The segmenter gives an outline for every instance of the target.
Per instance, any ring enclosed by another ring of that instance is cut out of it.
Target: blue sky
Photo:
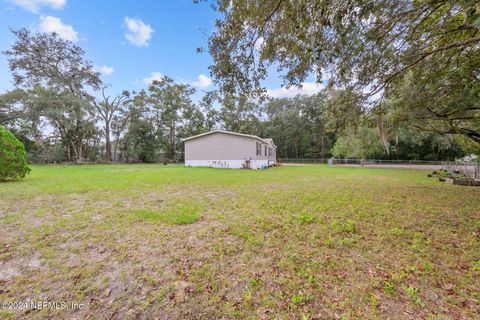
[[[191,0],[125,0],[121,1],[107,0],[98,1],[90,0],[0,0],[0,51],[7,50],[14,41],[9,28],[17,29],[25,26],[32,30],[47,32],[57,32],[61,37],[73,41],[85,50],[87,58],[103,73],[102,78],[106,83],[110,83],[112,93],[119,93],[124,89],[137,91],[147,87],[148,81],[167,74],[178,82],[187,82],[198,89],[197,98],[204,91],[214,89],[208,69],[212,61],[208,52],[196,54],[196,47],[207,47],[208,36],[214,31],[214,22],[219,16],[208,4],[203,2],[196,4]],[[310,93],[318,91],[318,87],[313,83],[305,83],[303,89],[292,88],[290,89],[280,88],[282,81],[273,73],[265,83],[273,96],[291,96],[299,92]],[[5,56],[0,55],[0,93],[12,88],[12,81]]]

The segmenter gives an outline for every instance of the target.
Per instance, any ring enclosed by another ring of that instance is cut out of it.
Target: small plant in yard
[[[399,283],[403,281],[408,275],[406,271],[402,269],[401,269],[396,272],[392,273],[391,277],[392,281]]]
[[[252,278],[249,282],[250,286],[252,287],[256,287],[258,284],[258,280],[256,278]]]
[[[480,260],[478,260],[474,262],[473,265],[473,270],[477,272],[480,272]]]
[[[371,293],[370,296],[370,305],[374,308],[378,308],[379,304],[379,300],[378,296],[374,295],[376,294]]]
[[[416,271],[416,267],[413,265],[407,265],[405,268],[405,270],[409,273],[415,273]]]
[[[302,225],[305,224],[309,224],[314,222],[315,220],[315,216],[314,216],[310,213],[306,211],[302,211],[298,218],[298,223]]]
[[[393,295],[395,292],[395,284],[391,281],[386,281],[384,285],[384,292],[388,295]]]
[[[245,307],[250,308],[252,304],[253,294],[251,290],[247,288],[246,288],[243,293],[243,299]]]
[[[334,247],[341,248],[349,248],[353,247],[356,241],[357,240],[346,237],[331,237],[325,240],[326,245],[330,247],[331,248],[336,248]]]
[[[423,240],[419,238],[415,238],[414,240],[413,238],[413,242],[410,246],[411,250],[415,252],[422,252],[424,249],[424,244]]]
[[[24,146],[11,132],[0,126],[0,181],[11,179],[24,178],[31,170],[27,164],[27,154]]]
[[[356,231],[356,226],[354,222],[350,220],[346,220],[348,221],[340,222],[337,221],[332,224],[332,228],[335,232],[340,233],[355,233]]]
[[[432,270],[433,267],[431,263],[427,261],[424,261],[422,265],[422,268],[424,272],[428,272]]]
[[[300,292],[297,294],[292,296],[291,300],[294,304],[299,305],[304,305],[306,302],[306,296],[301,292]]]
[[[422,304],[422,301],[418,295],[419,289],[413,286],[409,285],[407,286],[402,286],[405,291],[411,300],[420,305]]]

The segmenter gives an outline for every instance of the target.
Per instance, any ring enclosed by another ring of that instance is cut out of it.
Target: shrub
[[[31,171],[27,164],[27,154],[24,145],[9,131],[2,127],[0,127],[0,181],[11,179],[23,178]]]

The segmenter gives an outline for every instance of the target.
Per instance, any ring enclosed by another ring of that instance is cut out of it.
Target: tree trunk
[[[79,137],[79,141],[77,141],[76,155],[75,160],[76,158],[76,162],[81,162],[82,158],[82,153],[83,149],[82,140],[83,140],[81,136]]]
[[[78,145],[74,142],[76,141],[71,141],[70,144],[71,144],[70,149],[70,154],[71,154],[70,158],[72,162],[77,162],[78,156]]]
[[[326,155],[325,148],[325,135],[323,131],[322,138],[322,159],[325,159]]]
[[[71,162],[72,158],[71,155],[71,151],[70,144],[68,144],[66,145],[67,149],[66,152],[67,162]]]
[[[77,109],[76,115],[77,119],[76,120],[76,126],[75,131],[76,135],[74,143],[75,141],[76,146],[74,147],[75,149],[75,160],[76,162],[80,162],[82,158],[82,152],[83,134],[82,129],[83,131],[81,119],[81,114]]]
[[[171,158],[174,162],[176,159],[176,155],[175,136],[175,120],[173,119],[172,118],[170,132],[170,136],[171,142],[170,140],[171,148]]]
[[[110,136],[110,124],[107,120],[105,123],[105,128],[104,126],[106,144],[105,147],[106,147],[105,154],[105,161],[107,162],[111,162],[112,160],[112,148]]]
[[[322,160],[323,159],[325,158],[325,138],[324,129],[322,125],[321,134],[321,140],[320,138],[321,144],[321,150],[320,154]]]
[[[116,140],[113,148],[113,160],[116,160],[117,149],[117,145],[118,143]]]
[[[388,140],[386,129],[385,129],[383,120],[382,115],[378,115],[377,118],[377,126],[379,131],[380,139],[381,137],[381,142],[385,152],[389,158],[390,154],[390,144]]]

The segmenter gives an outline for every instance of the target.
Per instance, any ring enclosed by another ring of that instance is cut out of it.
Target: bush
[[[0,126],[0,181],[10,179],[24,178],[30,171],[30,169],[27,164],[27,154],[24,146],[11,132]]]

